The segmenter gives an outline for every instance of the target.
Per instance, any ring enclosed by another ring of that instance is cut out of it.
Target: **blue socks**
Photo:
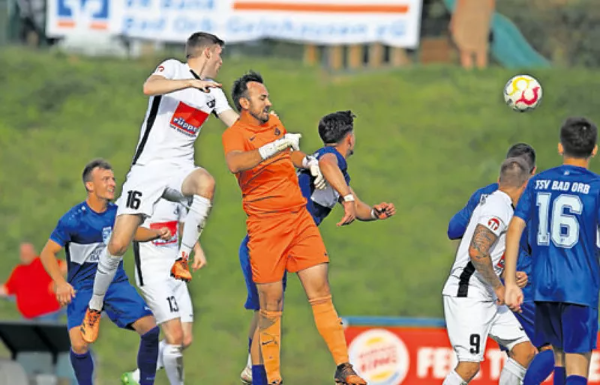
[[[554,377],[553,384],[556,385],[565,385],[566,383],[566,371],[564,367],[555,367],[554,370]]]
[[[530,364],[528,368],[525,376],[523,380],[523,385],[539,385],[553,372],[555,363],[554,358],[554,354],[552,350],[544,350],[536,355]]]
[[[154,384],[159,350],[159,337],[160,331],[157,325],[154,328],[142,335],[139,348],[137,360],[137,364],[140,371],[140,376],[139,385],[150,385]]]
[[[253,385],[268,385],[267,380],[266,371],[264,365],[253,365],[252,368],[252,381]]]
[[[571,375],[567,377],[566,382],[567,385],[587,385],[588,383],[587,379],[584,377],[579,376],[575,375]]]
[[[93,385],[93,372],[94,366],[90,350],[83,354],[78,354],[70,350],[70,358],[75,374],[77,380],[79,385]]]

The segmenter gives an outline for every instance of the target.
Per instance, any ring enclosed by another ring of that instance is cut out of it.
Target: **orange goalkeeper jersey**
[[[254,215],[295,211],[305,206],[306,200],[302,195],[298,182],[298,178],[290,154],[291,150],[287,149],[270,158],[265,160],[252,169],[236,173],[237,180],[242,191],[243,209],[249,215]],[[287,132],[280,120],[276,116],[271,116],[268,122],[259,126],[244,123],[239,120],[223,133],[222,139],[225,155],[232,151],[249,151],[257,149],[266,144],[282,138]]]

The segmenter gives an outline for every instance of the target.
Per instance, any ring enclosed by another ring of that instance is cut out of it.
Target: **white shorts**
[[[190,295],[186,283],[182,281],[169,278],[169,280],[146,283],[139,287],[147,303],[154,315],[157,325],[173,319],[180,318],[182,323],[189,322],[193,322],[193,308]]]
[[[462,298],[447,296],[443,296],[446,325],[450,341],[460,362],[479,362],[483,361],[488,336],[510,351],[516,345],[529,339],[513,313],[505,306],[498,306],[494,302],[471,298]]]
[[[188,175],[200,167],[193,165],[189,165],[177,166],[157,163],[143,166],[137,165],[133,165],[126,177],[126,181],[123,185],[121,195],[117,201],[118,208],[117,215],[128,214],[141,214],[148,218],[153,215],[155,205],[162,196],[170,200],[173,195],[182,194],[181,189],[183,182]],[[165,194],[168,190],[170,194]]]

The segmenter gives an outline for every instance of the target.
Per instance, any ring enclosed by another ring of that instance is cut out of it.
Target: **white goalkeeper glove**
[[[258,149],[261,156],[263,160],[267,159],[284,150],[290,147],[294,150],[299,150],[299,141],[301,137],[301,134],[292,134],[286,133],[283,138],[264,145]]]
[[[326,188],[327,184],[325,179],[320,170],[319,165],[319,161],[315,157],[307,155],[303,160],[302,164],[304,168],[308,169],[313,177],[315,178],[313,183],[316,189],[322,190]]]

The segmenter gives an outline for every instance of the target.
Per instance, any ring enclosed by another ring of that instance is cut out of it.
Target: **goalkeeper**
[[[382,203],[372,207],[361,201],[350,186],[350,178],[346,159],[353,154],[355,145],[354,124],[354,115],[349,111],[340,111],[326,115],[320,120],[318,130],[324,146],[312,155],[318,160],[322,174],[325,178],[326,184],[322,186],[319,179],[312,176],[309,170],[300,170],[299,175],[299,183],[302,194],[307,201],[307,208],[317,226],[325,219],[337,203],[341,203],[344,209],[344,215],[338,226],[348,225],[356,219],[363,221],[369,221],[388,218],[395,213],[394,205],[390,203]],[[244,308],[255,311],[249,333],[249,347],[250,351],[248,363],[241,375],[242,381],[247,384],[253,384],[253,372],[258,373],[254,381],[254,385],[265,385],[265,381],[260,380],[264,377],[264,368],[260,363],[258,340],[252,349],[253,337],[257,328],[260,310],[258,293],[256,285],[253,281],[248,248],[248,237],[246,236],[240,247],[239,256],[247,287],[247,299]],[[285,276],[282,283],[285,287]]]

